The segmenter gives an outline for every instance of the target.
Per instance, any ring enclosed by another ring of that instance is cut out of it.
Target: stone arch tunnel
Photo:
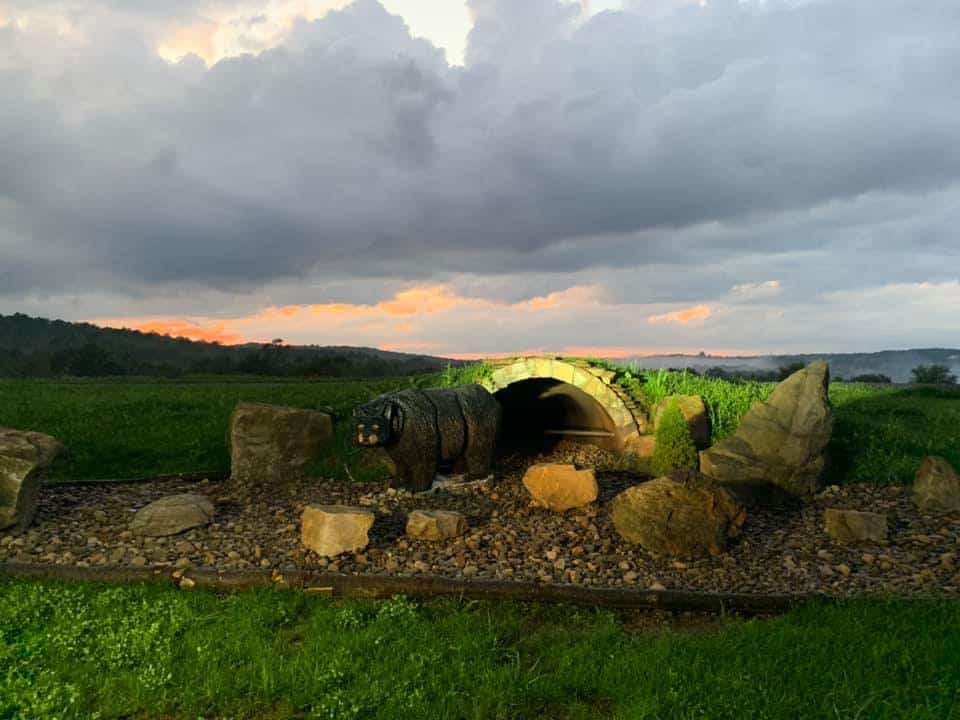
[[[596,445],[617,452],[642,452],[644,434],[649,432],[646,414],[623,389],[612,383],[614,371],[592,366],[588,362],[539,357],[522,357],[508,360],[492,360],[493,372],[483,384],[499,401],[503,409],[502,443],[510,447],[529,447],[546,444],[563,438]]]

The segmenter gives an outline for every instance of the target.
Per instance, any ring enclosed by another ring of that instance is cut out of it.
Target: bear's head
[[[395,401],[385,399],[375,401],[357,408],[354,412],[355,435],[354,440],[357,445],[369,447],[388,445],[399,437],[402,427],[403,410]]]

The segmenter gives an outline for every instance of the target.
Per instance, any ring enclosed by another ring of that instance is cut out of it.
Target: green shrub
[[[651,465],[653,472],[656,476],[661,476],[678,469],[687,469],[696,470],[698,466],[698,454],[686,420],[678,404],[675,400],[665,411],[656,432],[656,444]]]

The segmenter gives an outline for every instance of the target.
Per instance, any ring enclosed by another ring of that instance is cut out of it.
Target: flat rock
[[[195,494],[178,494],[164,497],[148,504],[137,512],[130,524],[130,530],[140,535],[154,537],[174,535],[190,529],[207,525],[213,518],[215,511],[212,503],[206,496]]]
[[[743,418],[735,435],[700,453],[700,469],[705,476],[746,497],[757,499],[778,498],[784,494],[809,500],[821,486],[821,478],[826,458],[825,453],[833,428],[833,415],[828,396],[829,365],[820,360],[795,373],[778,385],[767,402],[756,404]]]
[[[653,553],[677,557],[696,557],[708,554],[717,556],[726,549],[728,539],[737,535],[746,518],[746,512],[726,489],[693,472],[676,472],[671,475],[629,488],[614,498],[612,505],[612,520],[617,533],[629,542],[638,544]]]
[[[46,469],[63,449],[62,444],[54,438],[45,434],[0,427],[0,530],[15,526],[22,530],[29,526],[36,514],[40,485]]]
[[[306,465],[318,457],[333,438],[333,424],[330,415],[314,410],[276,406],[256,403],[241,403],[235,409],[230,421],[231,485],[240,491],[267,490],[294,485],[304,477]]]
[[[536,505],[558,512],[590,504],[597,499],[599,490],[593,469],[579,470],[572,464],[535,464],[528,469],[523,478],[523,483]]]
[[[842,543],[855,543],[864,542],[885,543],[888,538],[888,522],[886,514],[829,508],[824,511],[824,523],[826,532],[836,541]]]
[[[362,507],[318,505],[307,505],[302,513],[301,536],[302,545],[324,557],[333,557],[342,553],[365,549],[369,543],[368,533],[374,522],[375,517],[373,512]]]
[[[928,456],[922,463],[916,476],[913,488],[913,500],[920,509],[938,512],[960,512],[960,476],[946,459],[936,456]]]
[[[682,395],[672,395],[663,398],[656,406],[654,414],[654,425],[655,431],[659,428],[663,415],[672,403],[676,402],[688,424],[691,436],[698,449],[703,449],[709,447],[711,439],[711,434],[709,417],[704,399],[700,396]]]
[[[455,511],[433,510],[414,510],[409,514],[405,532],[409,537],[422,540],[439,541],[457,537],[464,534],[468,527],[466,517],[461,513]]]

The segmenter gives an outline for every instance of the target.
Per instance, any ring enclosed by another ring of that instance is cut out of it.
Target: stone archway
[[[634,452],[641,454],[649,423],[643,410],[623,389],[612,383],[615,372],[594,366],[585,361],[563,360],[559,358],[522,357],[508,360],[492,360],[493,372],[482,384],[504,402],[525,394],[523,407],[528,409],[537,403],[552,403],[564,417],[567,427],[544,429],[548,433],[577,436],[584,440],[621,452]]]

